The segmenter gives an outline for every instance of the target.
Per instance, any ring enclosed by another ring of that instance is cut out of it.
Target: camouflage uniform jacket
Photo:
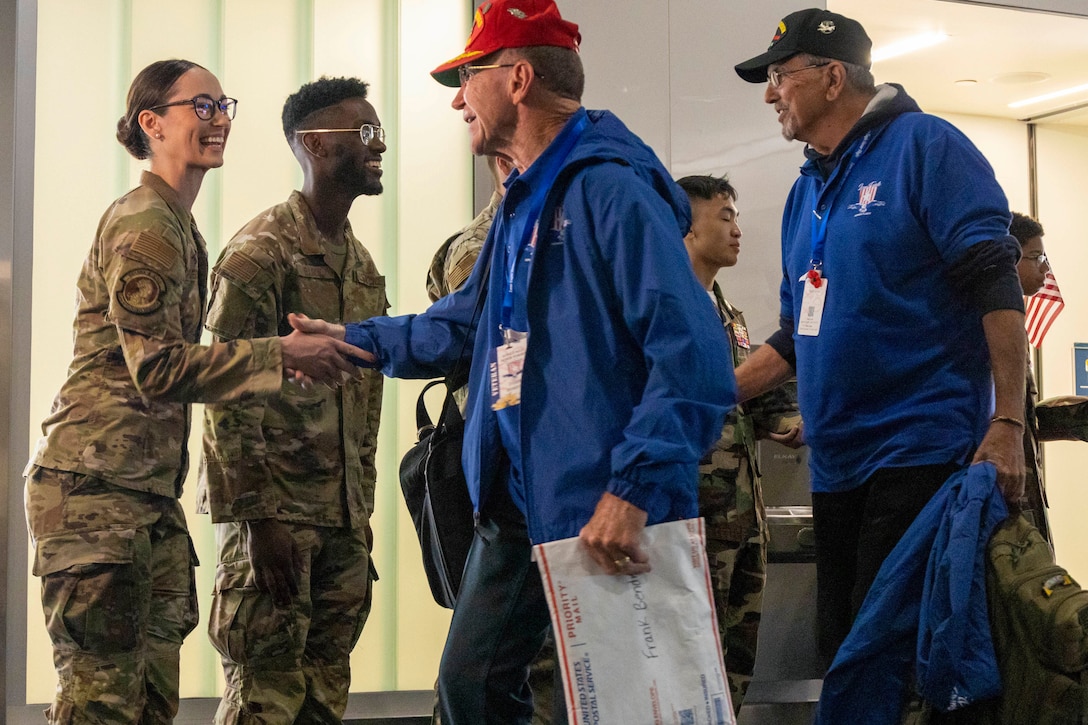
[[[363,378],[334,389],[318,385],[308,390],[286,381],[278,398],[247,400],[205,407],[204,450],[197,510],[211,514],[214,522],[270,518],[321,526],[365,526],[372,510],[376,477],[375,453],[381,406],[383,378],[377,370],[363,370]],[[343,230],[346,252],[342,275],[329,265],[324,239],[302,194],[294,192],[287,202],[271,207],[244,226],[226,246],[212,274],[212,293],[207,326],[217,339],[229,340],[289,333],[288,313],[297,312],[336,323],[384,315],[388,307],[384,279],[347,222]]]
[[[461,288],[470,275],[489,232],[495,212],[503,196],[497,191],[492,194],[488,204],[469,225],[449,238],[437,251],[431,263],[427,280],[427,290],[429,298],[433,302]]]
[[[723,519],[719,510],[713,516],[707,516],[708,525],[721,529],[710,533],[716,537],[734,541],[744,541],[755,535],[766,541],[765,515],[759,481],[758,454],[755,441],[770,432],[783,432],[800,422],[795,394],[787,386],[774,389],[752,400],[738,405],[726,415],[721,436],[700,463],[700,507],[704,508],[711,488],[735,488],[735,494],[725,490],[723,501],[728,510]],[[743,313],[724,299],[719,285],[714,282],[713,295],[717,310],[730,340],[733,363],[735,367],[747,360],[751,353],[749,336]]]
[[[44,433],[30,464],[94,476],[123,487],[170,497],[179,497],[188,466],[187,445],[192,402],[266,396],[279,391],[282,379],[282,359],[279,339],[249,341],[228,345],[199,345],[204,317],[208,264],[205,244],[189,212],[181,204],[172,188],[156,175],[144,171],[140,185],[113,203],[103,216],[78,280],[78,298],[74,329],[74,351],[67,377],[42,427]]]

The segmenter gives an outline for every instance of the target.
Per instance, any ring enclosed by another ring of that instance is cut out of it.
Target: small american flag
[[[1027,300],[1025,315],[1029,343],[1036,348],[1040,348],[1044,337],[1058,315],[1064,307],[1064,302],[1053,274],[1048,271],[1045,276],[1045,282],[1043,288]]]

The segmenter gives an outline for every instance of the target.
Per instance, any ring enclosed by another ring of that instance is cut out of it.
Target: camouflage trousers
[[[247,554],[247,526],[234,522],[215,525],[219,557],[214,595],[209,618],[209,639],[220,654],[226,682],[225,692],[215,716],[215,723],[236,724],[340,723],[347,705],[350,682],[350,654],[359,638],[371,607],[373,574],[365,527],[357,529],[324,527],[286,522],[304,559],[298,593],[288,606],[277,606],[270,595],[257,590]]]
[[[715,470],[712,474],[700,474],[699,497],[700,514],[706,521],[707,539],[706,546],[714,594],[715,607],[730,693],[735,714],[740,710],[754,670],[767,567],[766,541],[768,537],[759,482],[746,464],[734,471]],[[738,496],[743,500],[750,495],[756,508],[738,517],[735,502]]]
[[[27,477],[25,495],[27,520],[34,547],[33,573],[42,580],[42,603],[58,676],[57,694],[45,717],[53,725],[84,723],[97,725],[170,723],[178,710],[179,652],[183,640],[198,621],[194,568],[197,563],[182,509],[176,499],[127,489],[88,475],[35,467]]]

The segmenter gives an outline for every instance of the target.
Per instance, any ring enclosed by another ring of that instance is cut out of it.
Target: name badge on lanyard
[[[500,329],[503,339],[502,344],[490,350],[489,360],[491,408],[496,411],[521,404],[522,375],[527,349],[528,332],[514,329],[515,287],[519,265],[527,277],[531,268],[537,240],[538,221],[547,195],[564,163],[589,123],[588,117],[583,115],[568,132],[549,158],[537,163],[544,163],[529,195],[523,203],[525,212],[519,216],[520,227],[509,229],[510,238],[506,241],[504,270],[505,274],[503,296],[500,309]]]
[[[797,333],[801,336],[818,336],[828,286],[827,281],[822,275],[822,261],[827,232],[829,209],[822,216],[813,208],[812,237],[812,255],[810,263],[811,267],[799,280],[804,285],[799,319],[797,321]]]
[[[822,275],[828,229],[828,223],[834,203],[859,158],[865,151],[871,139],[871,131],[853,143],[844,155],[845,171],[840,165],[828,180],[824,194],[818,195],[814,201],[812,212],[810,269],[799,280],[803,285],[800,314],[797,324],[797,335],[815,337],[819,334],[828,288],[828,279]],[[824,195],[828,196],[825,203],[821,205],[821,200]]]
[[[509,330],[505,344],[492,349],[490,364],[491,408],[496,411],[520,404],[522,376],[527,346],[527,335],[522,332]]]
[[[811,270],[799,279],[804,283],[800,317],[797,326],[798,334],[802,336],[818,336],[819,332],[828,285],[828,281],[821,277],[819,270]]]

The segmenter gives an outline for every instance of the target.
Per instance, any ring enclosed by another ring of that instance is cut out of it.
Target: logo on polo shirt
[[[552,223],[550,229],[550,245],[561,245],[565,243],[567,235],[567,230],[570,226],[572,222],[565,215],[562,207],[557,207],[555,210]]]
[[[847,207],[850,210],[857,210],[855,217],[867,215],[871,215],[870,207],[881,207],[885,205],[885,202],[876,200],[877,192],[882,182],[873,181],[867,184],[863,184],[858,186],[859,193],[858,202]]]

